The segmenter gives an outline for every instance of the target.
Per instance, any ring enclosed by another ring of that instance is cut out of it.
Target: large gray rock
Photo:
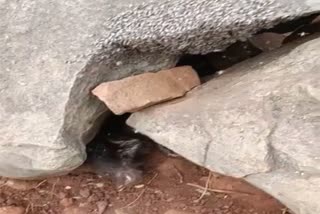
[[[196,163],[217,172],[232,176],[245,178],[249,182],[271,194],[288,206],[297,214],[316,214],[320,213],[320,118],[320,37],[297,46],[292,45],[274,52],[269,53],[235,66],[222,75],[197,88],[188,94],[186,98],[151,108],[135,113],[128,119],[127,123],[138,131]]]
[[[90,95],[90,90],[102,82],[118,79],[140,72],[158,70],[173,66],[180,53],[204,53],[225,47],[238,39],[246,38],[260,29],[270,27],[280,22],[311,13],[320,9],[313,1],[261,0],[235,0],[219,1],[203,0],[195,1],[191,0],[157,1],[128,9],[128,12],[118,15],[119,11],[123,11],[130,3],[141,4],[152,0],[119,0],[115,2],[110,0],[44,1],[27,0],[19,1],[0,0],[0,27],[0,175],[19,178],[29,178],[68,172],[81,164],[85,159],[85,144],[94,136],[106,110],[102,103]]]
[[[90,63],[98,49],[94,43],[105,35],[106,29],[102,27],[108,24],[106,19],[124,9],[130,1],[125,0],[117,1],[116,5],[110,1],[103,0],[87,1],[31,1],[0,1],[0,12],[1,16],[0,31],[0,170],[0,176],[21,178],[38,177],[53,174],[65,173],[81,165],[86,158],[85,145],[95,133],[101,117],[106,110],[103,104],[90,94],[91,89],[100,82],[122,78],[137,72],[141,72],[145,70],[154,70],[173,65],[176,60],[166,56],[164,57],[153,58],[143,54],[138,54],[128,59],[124,58],[122,65],[117,66],[103,64],[103,62]]]

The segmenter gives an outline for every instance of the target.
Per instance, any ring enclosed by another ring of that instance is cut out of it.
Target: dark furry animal
[[[143,136],[124,133],[120,134],[112,134],[103,134],[97,137],[93,142],[88,145],[87,150],[88,157],[87,161],[93,168],[97,174],[104,176],[109,176],[117,186],[123,186],[131,184],[136,182],[141,179],[144,168],[144,161],[154,148],[155,147],[148,138]]]
[[[125,122],[129,115],[125,115],[121,116],[113,116],[108,119],[106,124],[102,127],[100,132],[87,147],[87,161],[93,168],[96,173],[102,176],[109,176],[115,184],[119,187],[135,183],[139,181],[142,177],[143,172],[145,169],[145,162],[148,155],[152,153],[156,148],[168,155],[173,156],[173,152],[155,143],[149,138],[141,134],[137,133],[131,128],[125,124]]]

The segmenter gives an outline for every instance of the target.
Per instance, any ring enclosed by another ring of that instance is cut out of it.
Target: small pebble
[[[101,188],[105,187],[104,186],[104,184],[102,183],[98,183],[97,182],[96,187]]]
[[[221,75],[225,73],[225,71],[223,70],[221,70],[216,73],[219,75]]]

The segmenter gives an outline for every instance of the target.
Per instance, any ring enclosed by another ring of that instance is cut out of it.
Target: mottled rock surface
[[[128,119],[127,123],[138,131],[196,163],[217,172],[232,176],[245,178],[249,182],[271,194],[285,204],[297,214],[313,214],[320,213],[319,193],[320,179],[320,67],[320,38],[315,38],[299,45],[294,44],[247,61],[233,67],[217,78],[213,79],[189,93],[182,99],[146,109],[135,113]]]
[[[312,0],[301,1],[273,0],[232,0],[222,1],[201,0],[197,1],[189,0],[152,1],[148,0],[125,0],[113,1],[109,0],[49,1],[15,1],[1,0],[0,5],[1,22],[0,28],[0,176],[20,178],[31,178],[66,173],[82,164],[86,157],[85,146],[95,135],[107,109],[89,92],[102,82],[120,79],[131,75],[148,71],[155,71],[171,67],[175,64],[178,56],[183,53],[204,53],[223,48],[237,40],[245,38],[263,28],[267,28],[284,21],[319,10],[319,4]],[[138,5],[125,10],[131,2]]]
[[[103,83],[96,87],[92,92],[96,96],[107,105],[108,108],[115,114],[119,115],[130,112],[135,112],[149,106],[183,96],[184,94],[200,84],[200,80],[197,73],[193,70],[191,66],[183,66],[161,71],[154,73],[150,73],[150,72],[125,78],[125,79]]]

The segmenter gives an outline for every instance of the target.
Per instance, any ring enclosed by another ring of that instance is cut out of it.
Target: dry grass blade
[[[157,172],[147,183],[145,187],[139,194],[136,199],[125,206],[120,209],[122,209],[130,207],[136,203],[142,196],[147,189],[147,185],[150,185],[154,179],[158,176]]]
[[[46,180],[41,181],[39,184],[36,184],[38,185],[33,188],[36,189],[40,187],[40,186],[46,182],[48,181]]]
[[[51,197],[53,198],[55,194],[54,193],[55,187],[60,179],[61,178],[57,178],[55,182],[52,187],[51,192]]]
[[[146,190],[148,188],[144,188],[139,194],[136,199],[128,204],[121,209],[125,208],[130,207],[136,203],[142,196]]]
[[[203,189],[203,191],[201,195],[198,199],[195,200],[195,202],[197,202],[201,201],[201,200],[206,194],[208,190],[212,174],[213,173],[209,172],[208,178],[206,182],[206,184],[204,188],[203,187],[200,189]]]
[[[250,195],[254,195],[250,193],[237,191],[229,190],[216,189],[210,188],[206,188],[196,184],[191,183],[187,183],[188,186],[193,186],[191,187],[199,188],[204,190],[206,189],[208,191],[218,193],[233,194],[237,194]]]
[[[179,178],[179,183],[182,184],[184,180],[183,177],[183,176],[179,170],[178,170],[176,166],[173,166]]]
[[[28,203],[27,209],[26,207],[24,214],[25,212],[25,214],[34,213],[34,207],[33,203]]]

